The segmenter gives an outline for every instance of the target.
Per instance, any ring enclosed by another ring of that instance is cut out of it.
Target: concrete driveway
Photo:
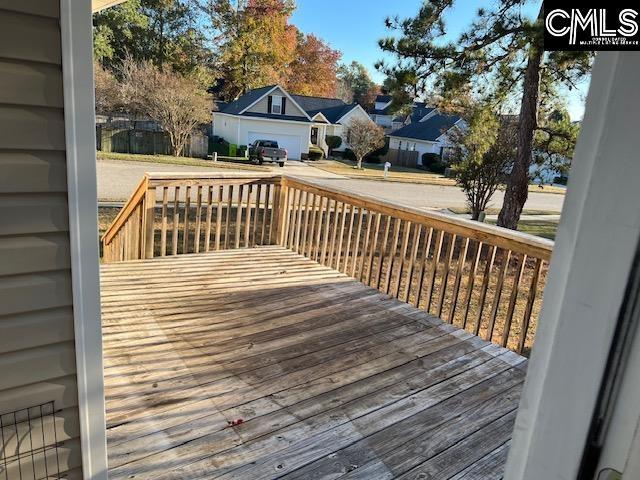
[[[465,196],[459,188],[454,186],[447,186],[351,179],[315,168],[310,164],[295,161],[291,161],[283,168],[274,165],[270,170],[292,175],[311,178],[317,182],[350,190],[359,193],[376,196],[389,201],[427,210],[440,209],[465,206]],[[126,201],[134,190],[145,172],[210,172],[215,171],[228,172],[232,170],[201,167],[107,160],[101,160],[97,162],[98,176],[98,199],[103,202],[116,202]],[[560,212],[564,201],[564,195],[532,192],[525,207],[527,209]],[[502,204],[503,192],[497,192],[490,206],[498,207]]]

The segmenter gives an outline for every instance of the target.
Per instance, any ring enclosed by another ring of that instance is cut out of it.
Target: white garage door
[[[281,149],[282,148],[287,150],[289,159],[301,159],[301,136],[290,135],[274,134],[262,132],[248,132],[248,141],[250,145],[256,140],[267,140],[276,141]]]

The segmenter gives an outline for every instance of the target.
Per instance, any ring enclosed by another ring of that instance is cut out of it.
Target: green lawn
[[[375,164],[363,163],[363,169],[355,169],[356,162],[344,159],[330,159],[314,162],[310,162],[311,165],[322,170],[352,178],[369,179],[384,179],[384,168],[383,164]],[[393,181],[399,181],[409,183],[421,183],[443,185],[455,185],[455,181],[442,175],[429,172],[419,169],[395,166],[391,168],[388,175],[388,180]]]
[[[521,220],[518,225],[518,231],[540,237],[555,240],[556,233],[558,226],[558,222],[545,220]],[[490,224],[495,224],[494,220],[486,222]]]
[[[219,169],[237,169],[257,171],[270,171],[269,168],[252,164],[246,159],[238,157],[220,157],[217,162],[198,158],[184,157],[178,157],[163,155],[150,155],[130,154],[103,152],[97,151],[97,160],[110,160],[129,161],[188,166],[209,167]]]

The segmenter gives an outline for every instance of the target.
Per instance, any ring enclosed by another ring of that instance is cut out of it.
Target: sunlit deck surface
[[[524,358],[446,324],[414,308],[281,247],[264,247],[112,264],[102,267],[102,300],[110,478],[189,479],[392,479],[501,478],[526,368]]]

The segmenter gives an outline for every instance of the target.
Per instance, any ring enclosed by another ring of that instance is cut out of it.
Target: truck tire
[[[257,165],[263,165],[263,163],[264,163],[262,159],[258,159],[257,163],[259,164]]]
[[[279,166],[282,167],[286,166],[285,165],[285,162],[279,162]]]

